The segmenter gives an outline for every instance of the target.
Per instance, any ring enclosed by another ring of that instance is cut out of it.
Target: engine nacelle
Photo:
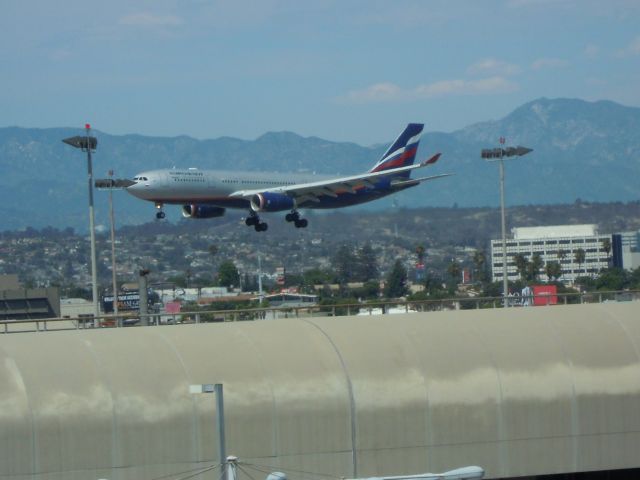
[[[183,217],[188,218],[194,218],[199,219],[220,217],[225,214],[225,208],[216,206],[195,204],[185,205],[182,208],[182,213]]]
[[[287,210],[291,210],[295,208],[295,202],[292,198],[284,194],[269,192],[262,192],[264,193],[255,194],[251,199],[250,204],[252,209],[256,212],[274,212]]]

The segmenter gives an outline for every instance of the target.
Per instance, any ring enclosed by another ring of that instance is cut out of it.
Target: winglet
[[[422,165],[428,165],[433,164],[437,162],[441,155],[441,153],[437,153],[429,159],[423,162],[422,161]]]

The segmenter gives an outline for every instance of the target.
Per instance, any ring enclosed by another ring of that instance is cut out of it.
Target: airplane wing
[[[275,187],[267,189],[245,190],[235,191],[229,196],[249,198],[256,194],[268,192],[283,194],[295,198],[298,203],[309,201],[318,202],[322,196],[338,197],[338,193],[348,192],[353,193],[358,189],[365,187],[375,187],[375,180],[384,177],[393,177],[394,175],[425,167],[436,163],[441,154],[439,153],[424,162],[397,168],[332,179],[300,184]],[[425,180],[450,175],[445,174],[419,179],[401,179],[397,182],[391,182],[392,187],[401,187],[411,186]]]

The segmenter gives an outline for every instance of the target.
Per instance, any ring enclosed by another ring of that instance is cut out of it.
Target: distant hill
[[[479,159],[481,148],[496,146],[498,137],[505,136],[508,144],[532,147],[534,152],[522,158],[506,161],[506,195],[508,205],[573,203],[577,199],[600,202],[640,200],[640,108],[627,107],[608,101],[590,102],[574,99],[542,99],[528,102],[500,120],[478,123],[451,133],[425,133],[418,153],[421,160],[440,150],[443,154],[439,164],[428,173],[456,173],[454,177],[438,180],[398,195],[398,203],[407,207],[438,206],[496,206],[499,202],[498,166]],[[131,177],[139,171],[157,168],[184,167],[297,171],[338,174],[356,173],[368,169],[384,151],[386,144],[368,147],[301,136],[288,132],[267,133],[253,141],[224,137],[211,140],[198,140],[184,136],[167,138],[132,135],[115,136],[94,130],[100,144],[94,159],[94,177],[104,177],[109,169],[115,170],[117,177]],[[41,129],[10,127],[0,130],[0,230],[47,226],[87,228],[87,182],[86,161],[83,154],[62,143],[61,139],[83,133],[78,129],[61,128]],[[133,199],[122,191],[114,195],[118,225],[137,224],[149,220],[153,214],[153,205]],[[97,224],[107,224],[106,193],[98,191],[95,195]],[[383,209],[391,205],[390,199],[372,203],[373,208]],[[176,219],[178,211],[170,208],[169,216]]]

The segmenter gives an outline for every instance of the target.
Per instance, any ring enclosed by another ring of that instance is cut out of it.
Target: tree
[[[527,276],[528,264],[529,263],[527,259],[524,255],[519,253],[514,255],[513,258],[517,270],[521,279],[525,280]]]
[[[540,271],[543,265],[543,261],[541,255],[538,253],[534,253],[532,256],[531,261],[529,261],[526,267],[527,274],[526,276],[526,280],[531,281],[536,281]]]
[[[586,256],[585,250],[581,248],[580,248],[574,251],[574,258],[576,263],[578,263],[579,267],[579,274],[581,270],[581,265],[585,262]]]
[[[232,261],[228,260],[221,263],[218,270],[218,275],[217,277],[219,285],[227,287],[235,286],[239,286],[239,274],[237,269],[235,265]]]
[[[473,255],[473,261],[475,268],[475,280],[483,283],[486,279],[486,255],[484,251],[480,250],[476,250]]]
[[[562,269],[560,263],[556,261],[551,261],[546,264],[545,269],[545,273],[548,277],[548,281],[551,282],[558,279],[562,274]]]
[[[401,261],[397,258],[391,270],[385,279],[384,296],[388,298],[397,298],[406,295],[408,291],[406,284],[407,280],[407,272]]]
[[[460,278],[461,270],[460,266],[456,260],[452,259],[450,263],[449,263],[447,267],[447,271],[451,278],[453,283],[457,284]]]
[[[366,243],[358,252],[357,259],[358,266],[357,267],[356,275],[354,275],[354,280],[365,282],[378,280],[379,274],[376,254],[370,244]]]
[[[612,249],[611,240],[608,238],[606,238],[602,240],[602,248],[606,254],[607,258],[607,263],[610,264],[610,253]]]
[[[357,271],[358,261],[351,248],[343,244],[336,252],[333,258],[333,265],[336,275],[338,283],[345,284],[353,281],[355,272]]]

